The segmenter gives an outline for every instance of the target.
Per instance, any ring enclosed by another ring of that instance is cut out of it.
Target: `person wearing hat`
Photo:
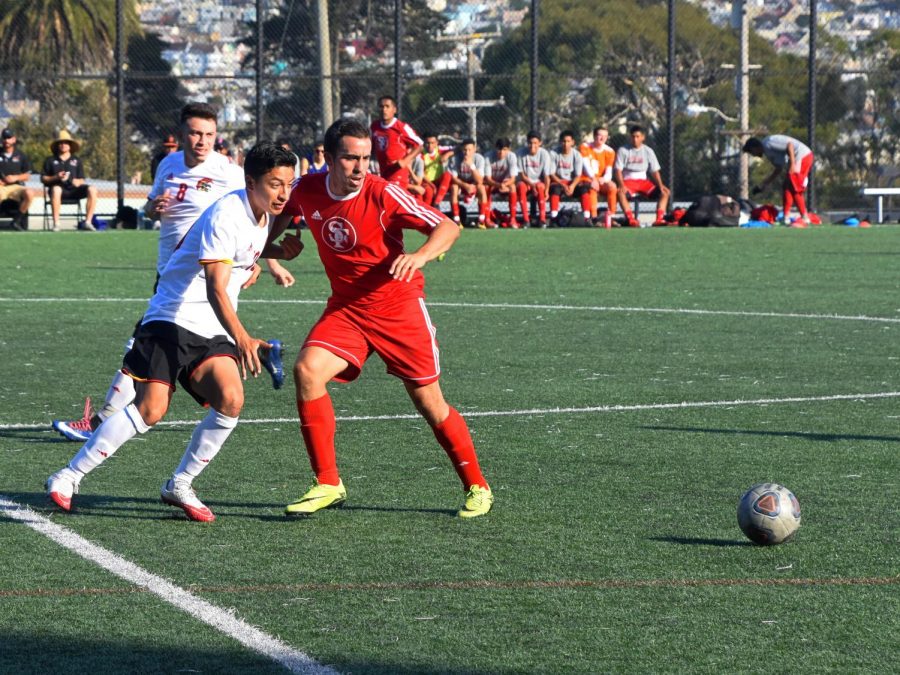
[[[82,161],[75,155],[80,149],[80,143],[71,137],[67,130],[62,130],[56,139],[50,143],[51,156],[45,160],[41,177],[41,181],[48,190],[50,196],[54,231],[59,230],[60,209],[63,199],[86,199],[86,218],[78,223],[78,230],[95,230],[92,220],[97,201],[98,192],[96,186],[86,185]]]
[[[2,151],[0,151],[0,202],[11,200],[18,202],[18,211],[12,222],[13,228],[20,231],[27,230],[27,217],[30,205],[35,195],[34,191],[23,186],[31,172],[31,166],[27,156],[16,148],[17,141],[15,132],[11,129],[5,128],[0,135],[2,142]]]
[[[155,180],[156,170],[160,163],[164,158],[178,149],[178,142],[175,135],[169,134],[164,138],[160,148],[151,160],[151,165],[150,170],[151,180]]]

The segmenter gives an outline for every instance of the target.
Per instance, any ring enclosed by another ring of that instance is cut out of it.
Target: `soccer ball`
[[[801,523],[801,510],[799,502],[793,493],[784,486],[774,483],[761,483],[752,486],[741,498],[737,510],[738,524],[745,535],[753,542],[760,545],[774,545],[786,542],[793,538]]]

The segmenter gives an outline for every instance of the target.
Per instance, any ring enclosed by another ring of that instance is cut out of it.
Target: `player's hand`
[[[246,289],[255,284],[261,272],[261,268],[260,265],[255,263],[252,270],[251,275],[248,279],[242,286],[242,290]]]
[[[752,187],[750,194],[752,195],[756,195],[760,194],[763,190],[762,186],[757,185]]]
[[[236,340],[236,347],[238,354],[238,361],[242,378],[246,381],[248,373],[254,377],[258,376],[262,370],[262,366],[259,354],[259,349],[270,349],[269,343],[263,340],[254,338],[246,334]]]
[[[282,249],[284,260],[290,260],[296,258],[304,248],[304,244],[299,237],[293,234],[288,234],[281,240],[280,245]]]
[[[395,280],[408,282],[413,278],[415,271],[421,269],[428,262],[424,257],[415,253],[403,254],[397,257],[392,264],[389,272]]]
[[[285,268],[282,267],[279,269],[271,271],[277,285],[288,288],[295,284],[295,277]]]
[[[168,206],[171,197],[171,193],[169,189],[167,189],[159,196],[153,200],[153,207],[158,219],[163,214]]]

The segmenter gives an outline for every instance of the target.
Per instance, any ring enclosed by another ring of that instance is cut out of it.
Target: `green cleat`
[[[487,514],[491,509],[494,499],[490,487],[482,487],[478,485],[472,485],[466,495],[465,503],[462,509],[458,511],[458,516],[462,518],[473,518]]]
[[[337,486],[325,484],[321,484],[317,481],[306,493],[297,500],[286,506],[285,513],[292,516],[307,516],[322,509],[341,505],[346,500],[346,490],[341,480]]]

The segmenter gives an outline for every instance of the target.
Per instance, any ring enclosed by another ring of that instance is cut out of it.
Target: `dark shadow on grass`
[[[652,430],[674,431],[717,434],[726,434],[760,436],[788,437],[801,438],[807,440],[830,442],[840,440],[880,441],[893,442],[900,442],[900,437],[894,436],[884,436],[860,434],[835,434],[786,431],[738,429],[694,427],[687,427],[656,425],[645,425],[640,428]]]
[[[737,547],[752,546],[751,542],[744,540],[734,540],[711,538],[697,538],[670,536],[663,537],[650,537],[649,540],[684,545],[726,547]]]

